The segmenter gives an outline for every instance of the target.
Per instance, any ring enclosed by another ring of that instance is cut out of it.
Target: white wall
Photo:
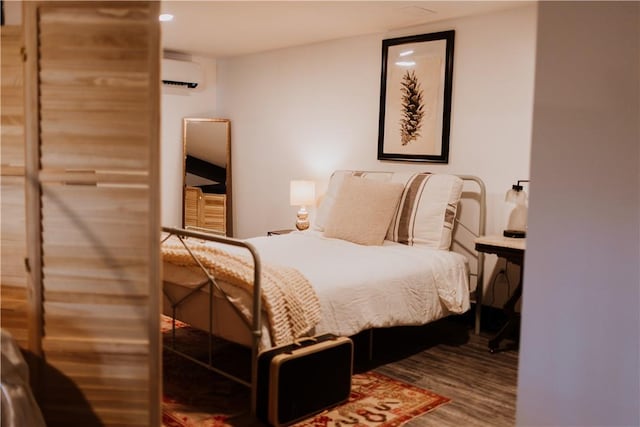
[[[218,105],[220,114],[232,119],[232,130],[235,227],[237,237],[264,235],[268,230],[294,227],[296,207],[289,207],[288,191],[290,179],[314,179],[320,193],[324,193],[330,173],[336,169],[427,171],[472,174],[484,179],[488,192],[488,233],[501,233],[504,222],[504,195],[515,180],[529,178],[530,143],[535,55],[536,9],[532,4],[510,10],[407,29],[397,32],[345,39],[218,61]],[[422,163],[382,162],[377,160],[377,150],[381,57],[381,41],[385,38],[447,30],[456,29],[450,153],[448,165]],[[488,264],[495,263],[495,257],[489,256]]]
[[[525,426],[640,426],[640,124],[640,3],[541,2],[538,16],[537,66],[532,151],[532,187],[528,245],[525,268],[517,414],[517,424]]]
[[[201,56],[181,55],[172,55],[176,59],[191,60],[201,65],[204,77],[202,88],[186,89],[163,86],[161,100],[161,159],[162,213],[161,218],[163,226],[182,226],[182,192],[184,159],[183,155],[182,126],[182,119],[186,117],[216,117],[216,63],[214,59]]]

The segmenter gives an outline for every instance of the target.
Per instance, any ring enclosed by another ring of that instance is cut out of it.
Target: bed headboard
[[[471,289],[475,289],[475,321],[474,330],[477,335],[480,331],[480,323],[484,278],[484,254],[475,251],[475,238],[485,234],[486,220],[486,189],[483,181],[478,177],[471,175],[456,175],[463,180],[464,186],[456,217],[456,225],[453,232],[451,250],[462,254],[469,260]]]
[[[403,223],[412,223],[410,239],[411,244],[421,244],[440,249],[450,249],[465,256],[469,260],[470,278],[470,289],[475,292],[476,311],[475,316],[475,331],[478,335],[480,328],[480,312],[482,300],[483,286],[484,255],[475,251],[475,238],[485,234],[486,198],[485,186],[481,178],[471,175],[457,175],[436,173],[346,170],[337,170],[332,174],[327,191],[317,211],[314,228],[324,232],[324,227],[342,182],[346,176],[356,176],[379,181],[403,183],[407,188],[417,183],[416,190],[421,194],[428,194],[426,198],[419,196],[410,199],[410,208],[404,212],[421,219],[421,226],[416,223],[414,217]],[[405,243],[395,236],[390,230],[387,235],[387,239]],[[432,232],[434,224],[442,223],[442,231]],[[420,176],[430,178],[421,181]],[[392,226],[398,217],[392,220]],[[455,205],[459,198],[457,209]],[[455,223],[452,219],[455,214]]]

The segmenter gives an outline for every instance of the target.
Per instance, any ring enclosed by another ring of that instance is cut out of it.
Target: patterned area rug
[[[163,427],[241,427],[260,424],[248,417],[249,389],[165,350],[163,358],[164,366]],[[450,401],[450,399],[375,372],[371,371],[354,375],[352,381],[352,391],[348,402],[294,425],[296,427],[337,427],[343,425],[389,427],[399,426],[409,420],[432,410]],[[175,343],[179,350],[195,350],[194,357],[201,359],[206,353],[208,339],[207,335],[184,324],[178,323]],[[229,369],[239,362],[247,367],[249,354],[246,350],[227,344],[227,348],[221,351],[218,360]],[[162,323],[164,341],[168,342],[171,337],[170,328],[171,322],[164,317]],[[224,350],[234,355],[225,359]]]
[[[359,427],[370,426],[389,427],[398,426],[409,420],[432,410],[441,405],[451,400],[426,390],[396,380],[378,373],[371,371],[361,374],[355,374],[352,379],[352,391],[348,402],[333,409],[320,414],[308,420],[295,424],[296,427],[314,427],[354,425]]]

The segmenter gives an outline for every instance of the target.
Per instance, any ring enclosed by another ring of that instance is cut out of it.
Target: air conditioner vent
[[[161,72],[162,78],[162,83],[174,87],[182,87],[188,89],[194,89],[201,85],[203,78],[202,70],[200,64],[195,62],[170,59],[163,59]]]
[[[163,78],[162,83],[168,85],[186,87],[192,89],[196,88],[199,84],[195,82],[185,82],[181,81],[165,80]]]

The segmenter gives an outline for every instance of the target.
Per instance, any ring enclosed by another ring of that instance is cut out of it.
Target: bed
[[[330,333],[341,336],[351,336],[371,329],[404,325],[422,325],[450,315],[468,312],[473,290],[477,303],[481,300],[481,286],[476,290],[475,283],[482,283],[482,255],[471,250],[472,244],[457,244],[460,229],[474,236],[484,234],[484,184],[477,177],[424,173],[337,171],[331,175],[327,192],[318,208],[313,229],[276,236],[265,236],[239,240],[188,230],[164,228],[163,271],[164,313],[214,335],[251,348],[253,365],[250,382],[219,372],[252,388],[252,409],[255,409],[256,360],[260,351],[298,339],[303,336]],[[474,231],[459,221],[461,201],[465,195],[477,204],[472,220]],[[481,304],[477,304],[475,331],[479,330],[479,308]],[[467,193],[465,182],[476,186],[474,193]]]

